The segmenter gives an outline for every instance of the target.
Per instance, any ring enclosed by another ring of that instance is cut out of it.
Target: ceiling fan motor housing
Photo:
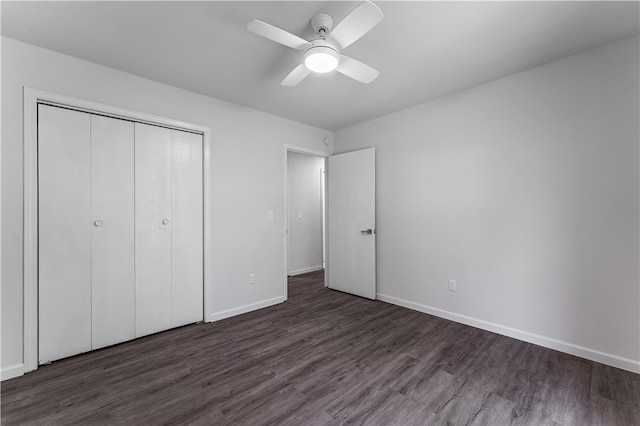
[[[311,26],[315,32],[319,34],[321,37],[325,37],[330,32],[332,28],[334,23],[333,19],[330,15],[324,14],[319,14],[314,16],[311,20]]]

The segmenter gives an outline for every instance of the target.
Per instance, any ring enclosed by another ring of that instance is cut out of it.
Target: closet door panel
[[[171,285],[171,229],[173,225],[171,219],[171,130],[155,126],[135,123],[135,285],[136,338],[170,328],[172,324],[171,317],[172,294]]]
[[[38,180],[39,202],[39,271],[39,362],[44,363],[91,350],[91,276],[90,133],[90,114],[40,104],[38,108]]]
[[[173,327],[196,322],[203,320],[203,239],[202,168],[202,136],[186,132],[173,130],[172,135],[173,144],[172,171],[172,275]]]
[[[134,123],[127,121],[94,115],[91,118],[91,178],[92,242],[92,348],[96,349],[135,338],[134,295]]]

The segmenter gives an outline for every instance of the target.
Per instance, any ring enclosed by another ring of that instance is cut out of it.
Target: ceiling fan
[[[308,41],[293,34],[256,19],[248,23],[247,28],[251,32],[278,43],[304,52],[304,61],[290,72],[280,84],[287,86],[295,86],[312,72],[325,73],[334,70],[363,83],[370,83],[379,75],[378,71],[359,61],[341,54],[340,51],[358,40],[380,22],[384,15],[382,11],[374,4],[367,0],[360,4],[353,10],[332,30],[334,21],[332,17],[326,14],[318,14],[311,19],[311,25],[318,37]]]

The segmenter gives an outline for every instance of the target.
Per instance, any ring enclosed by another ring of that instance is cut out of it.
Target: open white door
[[[329,288],[372,299],[376,299],[376,246],[375,223],[375,147],[336,155],[328,157],[327,231],[328,243],[326,281]]]

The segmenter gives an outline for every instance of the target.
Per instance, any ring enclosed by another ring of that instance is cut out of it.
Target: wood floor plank
[[[411,399],[404,396],[397,392],[392,392],[388,398],[384,400],[381,404],[371,410],[364,421],[363,425],[420,425],[425,423],[430,414],[427,408]]]
[[[288,302],[217,322],[187,326],[52,363],[32,373],[1,383],[1,420],[3,425],[116,425],[361,425],[467,424],[490,425],[640,425],[640,375],[632,373],[386,303],[359,298],[325,288],[321,271],[290,278]]]

